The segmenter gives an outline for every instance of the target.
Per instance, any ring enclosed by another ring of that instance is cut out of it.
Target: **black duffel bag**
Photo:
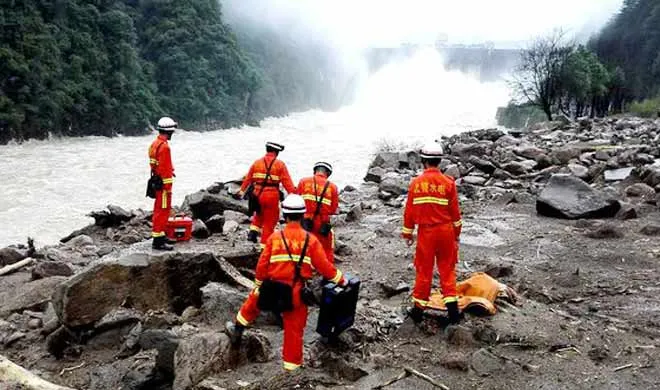
[[[147,185],[146,196],[155,200],[156,196],[156,192],[161,190],[164,188],[164,184],[162,178],[152,172],[151,176],[148,180]]]

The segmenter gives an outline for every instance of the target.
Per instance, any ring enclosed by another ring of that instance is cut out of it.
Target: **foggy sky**
[[[256,22],[269,24],[302,34],[311,33],[325,38],[339,45],[359,48],[371,46],[396,46],[403,42],[430,43],[444,33],[451,43],[478,43],[489,41],[508,46],[522,45],[525,41],[559,27],[574,35],[584,38],[598,29],[619,9],[623,0],[394,0],[220,0],[231,13],[236,11]]]

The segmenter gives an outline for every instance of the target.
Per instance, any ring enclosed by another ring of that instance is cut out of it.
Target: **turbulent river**
[[[262,121],[260,128],[246,127],[202,133],[180,131],[175,134],[171,144],[176,175],[173,204],[181,204],[185,195],[205,187],[213,182],[238,178],[246,172],[250,163],[263,154],[265,141],[272,140],[286,144],[286,149],[279,157],[288,164],[294,182],[311,173],[311,165],[319,159],[333,163],[335,171],[332,178],[340,186],[360,183],[374,152],[382,143],[413,145],[466,130],[494,126],[496,109],[508,101],[508,90],[503,82],[480,83],[476,76],[443,70],[442,60],[434,50],[420,52],[409,59],[388,65],[364,80],[355,103],[336,112],[310,111]],[[152,202],[144,196],[148,170],[147,149],[154,135],[141,137],[91,137],[56,139],[0,146],[0,170],[6,179],[0,193],[0,246],[24,242],[27,236],[35,237],[38,245],[52,244],[70,232],[93,221],[85,214],[113,203],[126,208],[150,209]]]

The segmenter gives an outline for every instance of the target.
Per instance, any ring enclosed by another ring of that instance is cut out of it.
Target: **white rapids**
[[[319,159],[333,163],[335,172],[332,178],[338,185],[359,184],[378,145],[383,143],[413,145],[467,130],[494,126],[496,108],[507,103],[509,96],[504,82],[480,83],[477,77],[444,70],[439,54],[432,49],[421,51],[409,59],[390,64],[364,81],[355,103],[336,112],[310,111],[262,121],[261,128],[246,127],[202,133],[181,131],[176,133],[171,144],[176,175],[173,204],[181,204],[185,195],[206,187],[213,182],[236,179],[243,175],[252,161],[263,154],[265,141],[272,140],[286,144],[286,149],[280,156],[287,164],[294,181],[311,173],[311,165]],[[35,238],[38,245],[53,244],[73,230],[92,222],[86,213],[114,203],[128,209],[137,208],[149,209],[152,201],[144,195],[148,170],[147,149],[154,135],[140,137],[88,137],[55,139],[0,146],[0,170],[5,176],[5,183],[0,191],[0,246],[23,242],[30,236]]]

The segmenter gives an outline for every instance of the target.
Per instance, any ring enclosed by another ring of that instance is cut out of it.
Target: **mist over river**
[[[287,148],[279,157],[287,163],[294,182],[311,173],[311,166],[317,159],[332,162],[335,170],[332,178],[339,186],[360,184],[378,144],[384,142],[414,144],[472,129],[495,126],[496,107],[507,104],[509,93],[504,82],[480,83],[477,76],[445,71],[439,54],[433,48],[419,52],[410,58],[388,65],[364,80],[355,103],[336,112],[310,111],[262,121],[260,128],[247,127],[202,133],[180,131],[175,134],[171,143],[176,176],[173,203],[180,205],[185,195],[206,187],[213,182],[237,179],[247,172],[250,163],[264,153],[264,142],[271,140],[285,144]],[[127,209],[138,208],[151,209],[152,201],[144,196],[146,180],[149,174],[147,148],[155,135],[141,137],[92,137],[56,139],[0,146],[0,170],[5,178],[0,194],[0,246],[24,242],[27,236],[35,237],[38,246],[54,243],[69,232],[94,221],[85,214],[114,203]]]

